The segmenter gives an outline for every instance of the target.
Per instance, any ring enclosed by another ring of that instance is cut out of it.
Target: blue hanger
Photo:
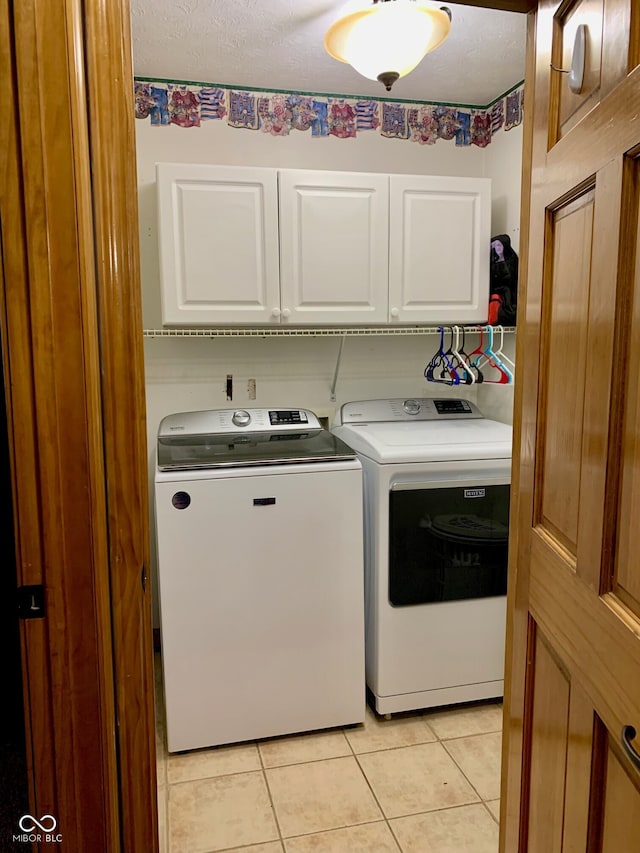
[[[439,348],[425,368],[424,375],[427,381],[450,385],[460,385],[460,378],[448,354],[444,349],[444,327],[440,326],[438,330],[440,334],[440,341]]]

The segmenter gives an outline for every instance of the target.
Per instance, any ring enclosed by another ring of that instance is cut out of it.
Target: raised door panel
[[[331,323],[347,324],[386,323],[388,315],[388,175],[378,174],[284,170],[279,172],[282,322],[305,324]]]
[[[566,772],[570,686],[569,680],[538,632],[535,645],[535,679],[533,694],[530,777],[532,793],[529,811],[529,850],[533,853],[561,853],[564,806],[564,793]],[[541,788],[545,796],[538,796]]]
[[[624,0],[570,0],[559,5],[555,14],[552,54],[552,65],[555,70],[551,79],[552,95],[550,121],[550,146],[569,132],[604,97],[623,79],[627,72],[627,59],[629,51],[631,15],[630,4]],[[579,90],[570,88],[570,74],[561,72],[571,70],[574,53],[580,48],[576,41],[576,35],[579,27],[584,27],[584,76]]]
[[[277,209],[277,175],[276,170],[194,164],[157,164],[157,170],[162,316],[164,325],[216,325],[279,322],[280,307]]]
[[[576,35],[579,27],[584,26],[585,50],[584,77],[579,91],[573,91],[570,87],[569,75],[556,72],[558,79],[553,81],[559,86],[559,135],[566,133],[597,101],[600,95],[602,64],[602,28],[604,0],[577,0],[568,5],[564,4],[556,16],[554,54],[557,58],[555,66],[564,69],[571,69],[573,53],[579,48],[576,42]]]
[[[491,184],[489,179],[415,176],[390,176],[390,224],[389,299],[391,319],[398,322],[435,323],[486,323],[488,309]]]
[[[634,614],[640,620],[640,562],[638,558],[638,543],[635,532],[635,525],[640,515],[640,431],[638,425],[640,414],[640,384],[637,373],[630,367],[637,364],[640,356],[640,260],[637,254],[633,265],[633,247],[640,247],[640,189],[635,189],[640,183],[640,164],[636,159],[630,167],[632,171],[630,182],[634,188],[629,211],[625,221],[636,220],[636,234],[630,234],[627,243],[628,262],[626,268],[630,270],[632,279],[629,283],[630,294],[626,300],[624,313],[628,323],[627,340],[627,352],[618,365],[623,371],[629,370],[629,383],[624,408],[621,445],[623,449],[621,465],[621,488],[617,513],[618,518],[617,533],[617,559],[614,568],[613,589],[617,595]]]
[[[602,834],[602,853],[625,853],[640,850],[640,774],[628,774],[613,751],[609,750],[606,765],[606,780]]]
[[[559,659],[541,628],[534,624],[530,648],[529,758],[529,774],[524,790],[528,793],[526,849],[529,853],[581,853],[598,850],[602,853],[632,853],[640,848],[640,777],[619,747],[619,733],[607,729],[591,697],[581,686],[579,676],[570,661],[568,666]]]
[[[581,473],[583,419],[592,244],[594,192],[590,191],[576,201],[550,214],[549,249],[551,272],[546,295],[542,372],[538,462],[539,470],[539,502],[538,521],[555,538],[575,556],[577,550],[578,532],[578,509]]]

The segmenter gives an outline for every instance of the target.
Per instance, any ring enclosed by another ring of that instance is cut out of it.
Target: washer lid
[[[482,418],[465,420],[364,423],[334,427],[333,431],[359,453],[381,464],[398,463],[475,460],[486,459],[511,458],[511,445],[512,429],[509,425]]]
[[[159,471],[171,471],[216,468],[334,461],[354,459],[356,454],[340,439],[326,430],[316,429],[281,432],[265,432],[159,436],[157,447]]]

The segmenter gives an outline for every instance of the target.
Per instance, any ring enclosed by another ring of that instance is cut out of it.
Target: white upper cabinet
[[[484,323],[488,314],[491,193],[489,179],[417,176],[160,163],[157,168],[158,210],[163,324],[168,326],[281,325],[338,325]]]
[[[388,253],[389,175],[343,172],[283,170],[279,172],[280,248],[280,270],[282,321],[299,324],[365,324],[386,323],[388,319]]]
[[[491,179],[403,175],[391,175],[390,180],[389,309],[391,323],[484,323],[488,316],[491,195]]]
[[[162,164],[157,164],[160,259],[163,324],[169,325],[266,324],[280,321],[278,231],[277,171],[273,169],[217,166],[197,164]]]

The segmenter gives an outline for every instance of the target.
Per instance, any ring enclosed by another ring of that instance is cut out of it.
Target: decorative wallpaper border
[[[523,84],[518,84],[515,88],[484,108],[463,107],[459,105],[386,101],[382,100],[298,93],[273,93],[214,85],[135,79],[135,115],[138,120],[148,119],[154,127],[174,125],[184,128],[199,127],[209,120],[221,120],[233,128],[259,131],[275,136],[287,136],[293,131],[310,132],[311,138],[332,136],[342,139],[356,138],[359,133],[374,131],[387,138],[409,140],[424,145],[431,145],[440,140],[455,140],[456,146],[487,147],[495,133],[502,129],[507,131],[521,124],[523,119]]]

